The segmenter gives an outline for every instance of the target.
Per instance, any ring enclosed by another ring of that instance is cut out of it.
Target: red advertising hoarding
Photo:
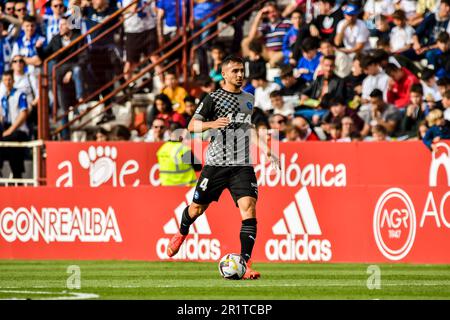
[[[259,187],[259,198],[257,206],[258,234],[253,257],[255,261],[312,262],[383,262],[450,263],[450,147],[441,141],[435,152],[430,152],[419,142],[357,143],[314,143],[287,143],[280,146],[281,172],[272,173],[264,162],[256,165]],[[49,143],[47,147],[49,187],[33,188],[2,188],[0,199],[0,258],[35,259],[101,259],[166,260],[165,250],[170,238],[178,229],[182,210],[192,199],[193,188],[158,186],[155,152],[158,146],[151,144],[115,143],[87,144]],[[223,254],[239,251],[239,237],[240,221],[239,213],[228,192],[224,192],[219,203],[213,203],[204,215],[191,227],[192,232],[176,259],[203,261],[219,260]]]

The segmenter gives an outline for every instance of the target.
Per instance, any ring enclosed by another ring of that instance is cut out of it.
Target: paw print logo
[[[106,182],[112,178],[114,174],[116,166],[115,161],[117,158],[117,151],[116,147],[104,146],[92,146],[86,151],[84,150],[79,153],[78,159],[81,167],[85,169],[89,169],[90,183],[90,187],[97,187]]]

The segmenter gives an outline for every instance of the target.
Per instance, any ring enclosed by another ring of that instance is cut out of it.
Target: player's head
[[[230,55],[224,58],[222,65],[221,72],[226,84],[233,86],[237,89],[241,87],[243,83],[244,77],[244,62],[242,58],[235,56]]]

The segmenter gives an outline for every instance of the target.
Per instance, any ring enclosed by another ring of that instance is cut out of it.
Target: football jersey
[[[251,130],[253,126],[251,122],[251,117],[254,105],[254,96],[249,93],[242,91],[239,93],[228,92],[221,88],[211,93],[206,95],[198,107],[193,117],[195,119],[203,121],[214,121],[222,117],[228,117],[231,121],[225,128],[212,130],[210,143],[206,155],[206,165],[215,166],[234,166],[251,165],[250,153],[251,139]]]

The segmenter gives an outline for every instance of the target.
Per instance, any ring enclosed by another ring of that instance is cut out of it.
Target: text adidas
[[[318,240],[320,239],[309,239],[307,234],[304,234],[302,238],[298,239],[294,236],[288,234],[285,239],[271,239],[266,243],[265,252],[267,258],[272,261],[278,260],[285,261],[329,261],[332,257],[331,242],[326,239]]]
[[[194,234],[192,238],[187,238],[181,247],[178,253],[173,258],[173,259],[214,260],[218,260],[221,255],[220,244],[219,240],[214,238],[212,239],[202,238],[200,239],[198,234]],[[170,240],[171,239],[166,238],[160,238],[157,243],[157,254],[160,259],[169,259],[166,253]]]

